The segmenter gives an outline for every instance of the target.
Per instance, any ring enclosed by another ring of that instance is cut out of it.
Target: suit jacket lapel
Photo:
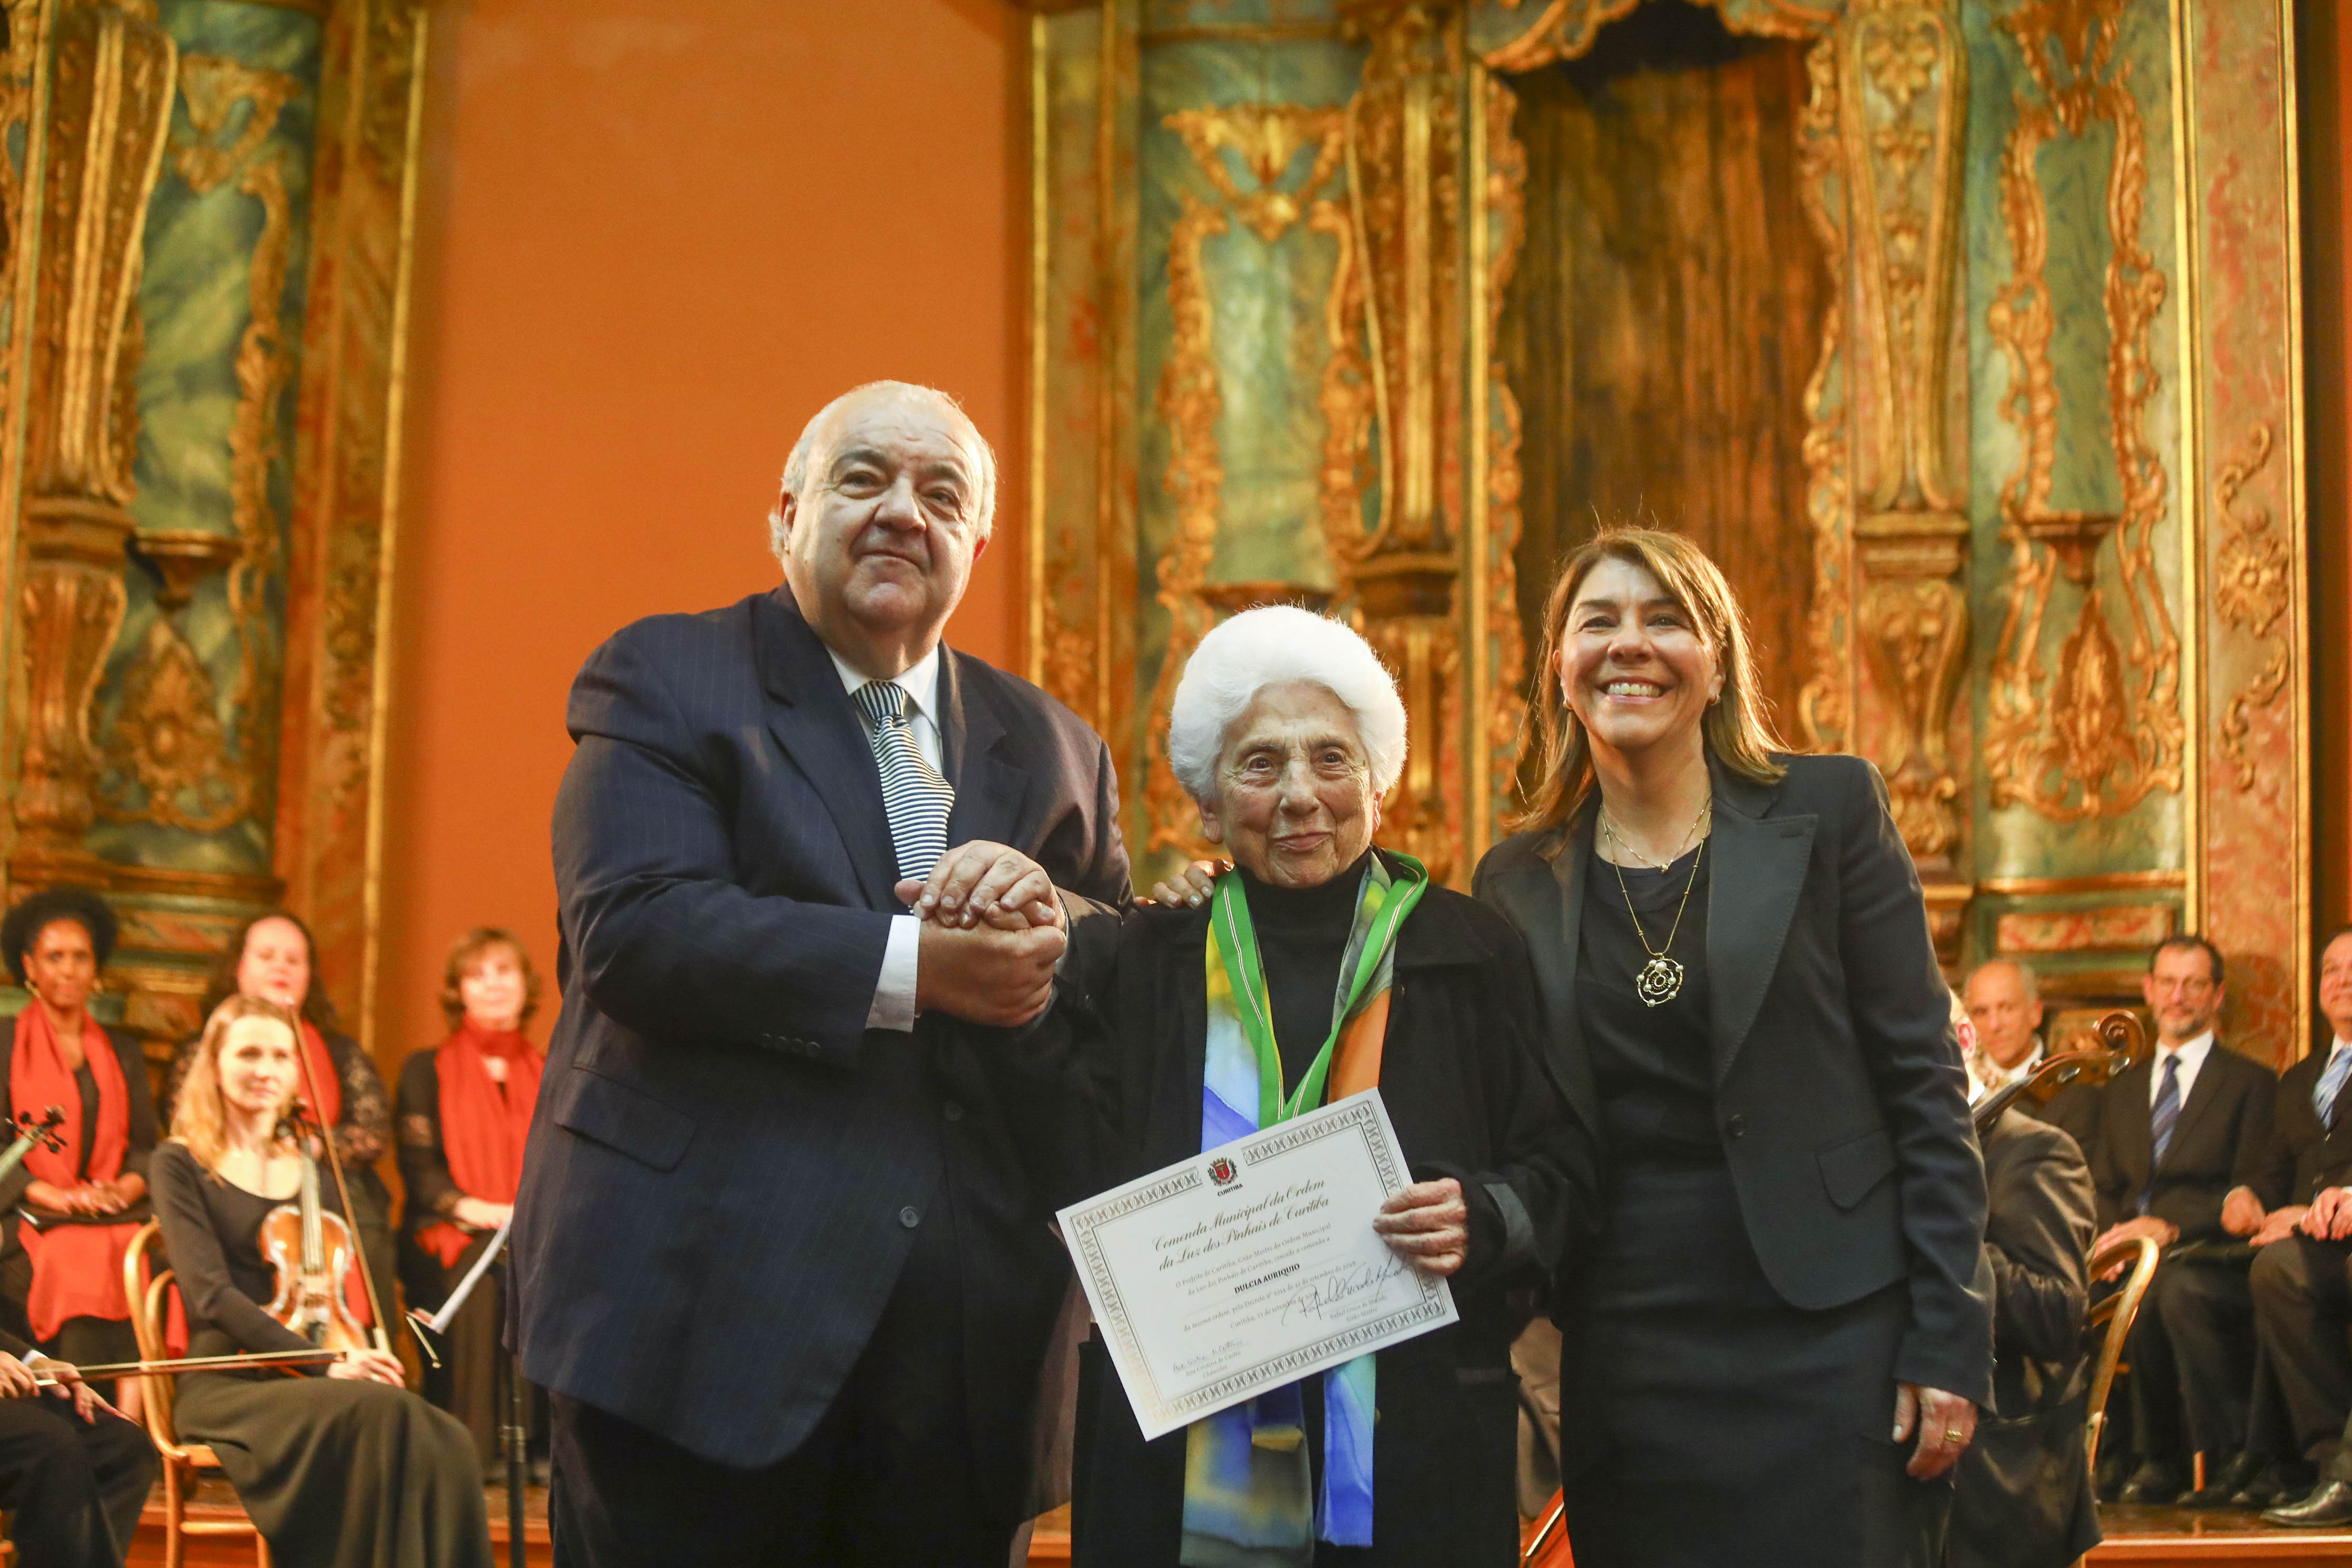
[[[1549,863],[1558,893],[1555,899],[1538,900],[1528,915],[1534,928],[1525,932],[1533,952],[1558,954],[1557,961],[1535,964],[1554,1035],[1549,1061],[1561,1091],[1596,1136],[1600,1130],[1597,1084],[1581,1041],[1576,980],[1580,961],[1580,917],[1596,816],[1589,801],[1573,820],[1568,844]]]
[[[939,689],[944,773],[956,790],[947,835],[950,847],[977,839],[1013,846],[1030,774],[1000,754],[1008,731],[993,708],[964,678],[964,657],[943,647]]]
[[[2134,1188],[2133,1202],[2137,1203],[2137,1192],[2147,1187],[2151,1178],[2152,1130],[2150,1121],[2149,1084],[2155,1058],[2151,1057],[2132,1065],[2115,1079],[2112,1090],[2137,1113],[2116,1117],[2113,1131],[2105,1135],[2116,1144],[2119,1163]]]
[[[1778,965],[1809,865],[1817,818],[1811,815],[1775,818],[1762,816],[1773,798],[1769,789],[1715,768],[1715,819],[1707,847],[1712,858],[1705,957],[1710,989],[1710,1037],[1716,1083],[1723,1084],[1751,1028]]]
[[[771,733],[822,798],[844,842],[861,889],[872,908],[896,910],[897,857],[882,800],[880,779],[862,719],[850,700],[824,645],[798,612],[786,589],[779,588],[754,614],[762,687],[772,700],[767,715]]]

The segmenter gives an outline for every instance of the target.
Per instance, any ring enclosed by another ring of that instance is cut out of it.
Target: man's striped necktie
[[[2140,1212],[2147,1213],[2155,1173],[2160,1168],[2178,1121],[2181,1107],[2179,1079],[2179,1057],[2177,1051],[2165,1054],[2162,1079],[2150,1115],[2152,1151],[2149,1169],[2151,1184],[2149,1191],[2143,1194]]]
[[[871,681],[854,691],[853,700],[867,721],[868,737],[879,770],[884,803],[901,880],[926,879],[946,852],[949,820],[955,790],[920,752],[910,728],[906,691],[892,681]]]
[[[2333,1049],[2313,1096],[2314,1107],[2323,1125],[2332,1129],[2338,1098],[2347,1074],[2352,1072],[2352,1047],[2339,1047]]]

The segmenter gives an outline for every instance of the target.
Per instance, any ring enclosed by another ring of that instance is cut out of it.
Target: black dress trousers
[[[0,1509],[13,1515],[12,1539],[20,1561],[35,1568],[47,1564],[94,1565],[121,1563],[157,1473],[158,1458],[146,1435],[130,1421],[100,1414],[94,1422],[83,1422],[66,1399],[45,1394],[34,1397],[0,1400]]]

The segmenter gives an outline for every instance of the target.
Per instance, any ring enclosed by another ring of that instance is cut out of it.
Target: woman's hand
[[[86,1189],[79,1185],[65,1187],[36,1178],[28,1184],[24,1194],[25,1202],[31,1206],[55,1214],[79,1215],[94,1212],[87,1206]]]
[[[1962,1396],[1924,1385],[1898,1383],[1892,1439],[1898,1447],[1910,1439],[1916,1427],[1918,1437],[1917,1447],[1906,1468],[1906,1474],[1916,1479],[1931,1479],[1949,1472],[1972,1439],[1977,1419],[1976,1405]]]
[[[1212,892],[1215,878],[1231,868],[1230,862],[1219,860],[1196,860],[1190,863],[1175,877],[1154,883],[1150,895],[1155,902],[1167,906],[1201,907]]]
[[[344,1352],[344,1360],[329,1364],[327,1375],[336,1379],[374,1381],[395,1387],[404,1387],[404,1372],[397,1359],[387,1352],[371,1349],[352,1349]]]
[[[478,1230],[493,1231],[505,1223],[512,1212],[512,1205],[499,1204],[461,1195],[451,1209],[452,1216],[462,1224]]]
[[[983,921],[1004,931],[1066,923],[1061,902],[1047,874],[1029,857],[1004,845],[974,840],[949,850],[924,880],[901,880],[895,889],[896,895],[919,916],[940,924],[968,929]]]
[[[1459,1182],[1452,1178],[1410,1184],[1385,1202],[1372,1225],[1393,1252],[1427,1275],[1442,1279],[1456,1273],[1467,1259],[1467,1208]]]

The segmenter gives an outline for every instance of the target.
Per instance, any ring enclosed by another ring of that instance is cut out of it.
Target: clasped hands
[[[1067,944],[1066,914],[1048,875],[1030,858],[1004,845],[975,840],[949,850],[924,880],[901,880],[895,893],[922,922],[917,969],[917,1011],[938,1010],[976,1024],[1010,1027],[1026,1024],[1043,1012],[1052,999],[1055,969]]]
[[[94,1181],[66,1186],[36,1179],[28,1184],[24,1197],[31,1206],[55,1214],[96,1216],[121,1213],[145,1194],[144,1180],[134,1173],[126,1173],[110,1181]]]

